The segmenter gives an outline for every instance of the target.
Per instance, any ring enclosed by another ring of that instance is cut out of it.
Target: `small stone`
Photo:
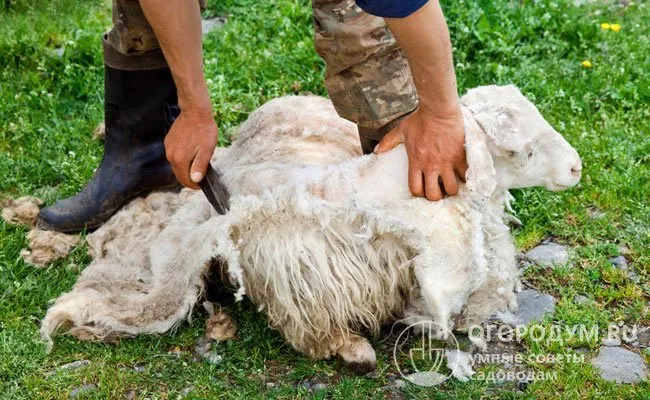
[[[419,386],[426,387],[432,387],[438,385],[446,380],[447,376],[434,371],[426,371],[422,372],[417,372],[407,376],[406,379],[412,383]]]
[[[637,284],[640,283],[640,278],[638,274],[636,272],[632,271],[628,271],[627,274],[629,280]]]
[[[406,382],[404,380],[400,379],[396,379],[394,382],[394,386],[399,389],[401,389],[405,387],[406,386]]]
[[[181,398],[185,397],[192,391],[193,387],[189,386],[191,387],[187,387],[181,391],[179,395]]]
[[[568,262],[569,258],[568,252],[565,246],[551,242],[550,243],[539,245],[525,254],[527,260],[541,266],[546,267],[556,265],[564,265]]]
[[[76,398],[81,395],[83,395],[96,390],[97,386],[94,384],[86,384],[72,390],[70,393],[69,398]]]
[[[65,47],[59,47],[52,50],[53,54],[60,58],[63,57],[63,56],[65,52]]]
[[[611,347],[616,347],[621,345],[621,340],[617,338],[605,338],[601,341],[604,346]]]
[[[312,385],[310,381],[308,380],[304,380],[306,381],[302,381],[301,384],[302,387],[308,390],[310,390]]]
[[[380,376],[379,372],[376,370],[369,372],[365,374],[366,377],[372,379],[378,379]]]
[[[86,366],[92,363],[91,362],[90,360],[78,360],[80,361],[76,361],[69,363],[65,364],[59,367],[58,370],[75,370]]]
[[[530,289],[521,292],[516,295],[517,303],[517,309],[514,313],[509,311],[496,313],[497,319],[506,324],[515,326],[520,325],[526,325],[530,323],[539,321],[547,314],[553,314],[555,311],[555,300],[552,296]]]
[[[224,358],[220,355],[214,352],[211,352],[205,356],[205,359],[210,363],[214,365],[216,365],[220,363],[223,359]]]
[[[635,383],[640,382],[648,378],[648,372],[643,358],[639,355],[623,348],[619,347],[601,347],[597,357],[591,360],[592,364],[600,369],[600,374],[602,378],[608,381],[613,381],[619,383]]]
[[[619,269],[624,271],[628,269],[628,264],[626,258],[623,256],[619,256],[612,258],[609,260],[612,265]]]
[[[226,18],[222,16],[218,17],[207,19],[202,20],[202,34],[205,35],[218,28],[222,26],[225,22]]]
[[[144,372],[146,369],[146,365],[142,364],[137,364],[132,368],[137,372]]]
[[[638,329],[636,337],[638,342],[641,347],[650,347],[650,327],[643,327]]]
[[[605,212],[601,211],[595,207],[592,206],[587,209],[587,214],[588,214],[590,218],[598,220],[606,217],[607,215]]]
[[[574,300],[575,303],[581,305],[594,302],[591,299],[586,296],[582,295],[576,295],[573,300]]]
[[[197,357],[202,358],[200,357],[205,357],[209,352],[211,350],[212,342],[209,338],[203,337],[201,337],[196,341],[195,346],[194,352]]]
[[[273,382],[267,382],[266,385],[267,388],[272,388],[276,387],[276,384]]]
[[[317,383],[316,383],[311,386],[312,390],[316,391],[320,390],[324,390],[327,389],[327,385],[325,383],[319,382]]]

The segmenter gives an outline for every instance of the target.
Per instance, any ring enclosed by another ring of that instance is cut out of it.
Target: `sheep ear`
[[[485,133],[498,148],[508,151],[521,151],[525,144],[520,131],[526,127],[521,126],[522,112],[526,108],[521,105],[527,100],[516,87],[512,85],[506,86],[484,86],[470,90],[460,101],[472,112],[474,119]]]
[[[521,144],[515,128],[516,123],[513,110],[506,107],[500,107],[495,110],[485,109],[474,115],[475,120],[481,128],[499,148],[512,151],[520,151]]]
[[[466,180],[468,189],[487,197],[491,196],[494,192],[497,186],[496,173],[492,157],[487,144],[487,139],[484,134],[479,134],[476,129],[466,129],[466,150],[467,160],[469,168],[466,174]]]

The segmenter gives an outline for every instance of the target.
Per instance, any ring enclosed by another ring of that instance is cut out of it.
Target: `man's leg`
[[[385,134],[397,124],[399,120],[414,110],[418,104],[417,94],[409,69],[408,62],[382,18],[369,15],[356,6],[354,0],[312,0],[315,32],[315,48],[326,64],[325,86],[334,105],[340,116],[357,124],[364,153],[370,153]]]
[[[178,112],[176,88],[172,76],[153,31],[146,19],[137,0],[113,0],[113,29],[103,37],[105,73],[105,124],[106,130],[103,159],[94,176],[78,194],[41,210],[38,217],[38,226],[44,229],[71,232],[96,228],[113,215],[120,207],[133,198],[157,189],[176,186],[177,182],[165,157],[164,138]]]

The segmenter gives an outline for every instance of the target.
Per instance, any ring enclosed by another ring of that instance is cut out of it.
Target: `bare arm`
[[[390,18],[385,19],[398,42],[407,55],[420,102],[420,107],[393,130],[387,134],[377,147],[376,152],[384,152],[404,142],[409,158],[409,187],[414,196],[423,196],[430,200],[439,200],[446,194],[457,195],[459,182],[464,179],[467,168],[464,146],[464,132],[456,85],[456,79],[453,66],[450,39],[448,29],[438,1],[431,0],[425,5],[408,17],[396,19]],[[442,188],[438,181],[442,181]]]
[[[218,134],[217,126],[214,120],[210,97],[203,70],[201,17],[198,2],[189,0],[141,0],[140,4],[147,19],[154,31],[170,68],[177,87],[181,112],[179,117],[174,123],[165,139],[167,157],[179,182],[185,186],[197,189],[197,184],[203,177],[217,142]]]

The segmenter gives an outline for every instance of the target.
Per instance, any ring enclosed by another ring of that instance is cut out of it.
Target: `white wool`
[[[564,169],[538,167],[529,174],[504,146],[493,121],[488,135],[474,115],[478,109],[485,125],[489,119],[489,107],[501,107],[506,94],[517,99],[512,111],[531,118],[507,122],[508,127],[521,131],[516,145],[523,149],[551,138],[560,157],[576,153],[553,129],[528,135],[525,127],[546,122],[514,87],[487,87],[476,89],[463,98],[469,171],[467,187],[462,187],[458,196],[435,202],[409,196],[407,181],[407,157],[402,145],[383,155],[358,156],[360,151],[355,125],[338,117],[329,101],[315,97],[286,97],[272,101],[253,113],[241,127],[231,148],[216,150],[212,163],[219,168],[232,195],[230,213],[218,216],[201,193],[187,190],[158,200],[163,206],[152,208],[156,193],[132,203],[89,238],[96,258],[69,293],[61,296],[43,319],[42,334],[47,338],[62,323],[83,338],[105,338],[113,335],[166,332],[190,313],[204,287],[202,275],[216,258],[224,261],[230,281],[238,287],[237,298],[246,295],[268,315],[270,326],[279,330],[295,348],[317,359],[339,354],[350,362],[351,349],[362,348],[365,361],[375,359],[357,333],[364,330],[377,331],[380,324],[403,317],[407,320],[432,319],[441,325],[463,327],[486,318],[497,310],[513,307],[517,279],[513,244],[506,224],[507,190],[523,181],[526,185],[547,184],[554,188],[575,183]]]
[[[452,376],[461,381],[464,382],[468,381],[471,377],[475,373],[472,368],[472,358],[470,353],[465,352],[458,350],[446,350],[445,353],[447,360],[447,366],[452,372]]]

